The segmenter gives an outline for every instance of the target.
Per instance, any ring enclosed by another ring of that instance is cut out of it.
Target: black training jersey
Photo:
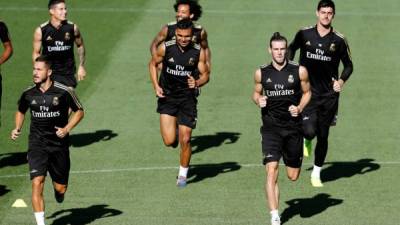
[[[163,62],[163,66],[159,81],[160,85],[163,90],[165,95],[170,96],[180,96],[185,95],[194,90],[189,89],[187,81],[189,74],[197,79],[194,72],[197,69],[200,55],[200,46],[197,44],[192,44],[186,47],[184,51],[181,50],[175,40],[168,41],[170,42],[165,42],[165,54]]]
[[[44,23],[40,26],[42,34],[42,54],[48,56],[52,62],[52,66],[53,74],[60,75],[67,75],[74,76],[76,70],[74,56],[74,44],[75,40],[74,25],[71,21],[63,21],[60,28],[56,28],[49,22]]]
[[[18,109],[20,112],[25,114],[28,109],[30,109],[31,116],[30,137],[29,135],[30,140],[39,140],[49,145],[60,146],[64,146],[68,145],[68,136],[62,139],[57,136],[55,127],[65,127],[68,122],[69,114],[69,108],[71,108],[74,112],[83,108],[76,95],[72,89],[55,81],[49,89],[43,93],[37,86],[35,86],[24,91],[18,102]]]
[[[290,61],[289,60],[281,70],[277,70],[272,64],[261,66],[261,82],[265,96],[267,96],[267,106],[261,109],[264,123],[271,123],[274,125],[283,127],[295,125],[298,125],[301,117],[292,117],[288,110],[291,105],[298,105],[302,96],[301,83],[299,75],[299,64]]]
[[[310,83],[311,85],[313,94],[322,95],[330,94],[334,93],[332,79],[341,79],[345,81],[351,76],[353,66],[349,47],[343,35],[331,28],[330,32],[322,38],[319,34],[316,26],[308,27],[298,31],[292,43],[289,45],[288,52],[289,59],[293,60],[296,50],[300,48],[300,54],[299,61],[302,66],[305,66],[308,71]],[[338,73],[340,61],[344,64],[344,69],[340,77]]]
[[[192,42],[195,43],[200,44],[201,40],[201,34],[203,30],[202,26],[196,23],[193,23],[193,33]],[[176,40],[175,33],[177,25],[177,23],[176,21],[167,24],[168,31],[167,32],[167,36],[165,40],[166,42],[172,40]]]
[[[9,42],[10,40],[8,29],[5,23],[1,21],[0,22],[0,39],[2,43]]]

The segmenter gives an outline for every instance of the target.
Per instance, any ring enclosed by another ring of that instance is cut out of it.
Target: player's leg
[[[299,128],[293,128],[286,130],[284,140],[282,156],[283,156],[283,160],[286,166],[286,170],[287,174],[289,180],[293,181],[297,180],[300,174],[303,156],[302,145],[303,147],[303,139],[302,134],[300,126]]]
[[[28,155],[27,155],[29,167],[30,175],[32,186],[32,206],[37,225],[44,225],[44,214],[45,206],[43,194],[46,172],[47,174],[47,170],[48,154],[39,146],[35,146],[30,140],[29,146]]]
[[[37,176],[39,177],[34,177],[32,180],[32,205],[37,225],[44,225],[44,211],[45,207],[43,193],[45,180],[45,176]]]
[[[303,127],[304,140],[303,153],[306,158],[310,155],[311,155],[312,149],[312,139],[316,136],[317,126],[317,109],[318,105],[317,98],[313,97],[302,113],[302,117],[303,121],[302,123]]]
[[[266,173],[265,192],[268,206],[270,211],[271,219],[271,224],[280,224],[279,209],[279,196],[278,177],[279,169],[278,171],[279,162],[281,155],[281,148],[283,144],[279,134],[276,133],[279,132],[267,126],[269,125],[260,128],[262,139],[262,143],[263,163],[265,166]]]
[[[49,160],[49,173],[51,177],[53,182],[54,194],[55,198],[58,203],[62,203],[64,200],[65,192],[66,194],[68,184],[70,167],[70,160],[69,151],[67,147],[63,148],[65,149],[60,149],[54,150],[50,153]]]
[[[170,146],[174,145],[175,142],[176,144],[176,134],[177,118],[174,116],[173,116],[166,114],[160,114],[160,130],[163,141],[166,146]]]
[[[192,151],[191,144],[191,140],[192,130],[196,128],[197,114],[197,101],[194,97],[192,98],[187,98],[182,100],[179,110],[177,120],[178,125],[179,129],[179,142],[181,147],[180,158],[180,166],[178,178],[177,183],[178,186],[182,187],[186,186],[186,181],[190,162]]]
[[[176,116],[178,111],[179,103],[180,102],[176,99],[168,97],[164,97],[166,98],[158,98],[158,101],[157,112],[160,113],[160,130],[163,141],[166,146],[169,146],[176,147],[178,143],[176,132],[177,132],[177,120]]]
[[[191,141],[192,128],[188,127],[184,125],[179,125],[179,142],[181,147],[180,152],[180,164],[178,177],[177,182],[178,187],[182,187],[186,186],[186,183],[189,166],[192,152],[191,145],[190,141]]]
[[[270,211],[271,217],[271,224],[280,224],[279,210],[279,192],[278,179],[279,169],[278,171],[279,166],[278,161],[270,161],[272,162],[268,162],[265,166],[266,172],[266,176],[265,190]]]
[[[320,178],[320,174],[321,170],[326,158],[328,149],[328,143],[329,131],[331,123],[338,109],[338,96],[329,96],[324,98],[322,102],[322,106],[318,113],[318,123],[317,142],[315,150],[315,156],[313,170],[311,174],[311,182],[313,186],[318,187],[322,187],[323,185]]]

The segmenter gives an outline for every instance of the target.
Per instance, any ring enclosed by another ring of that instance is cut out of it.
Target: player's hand
[[[21,134],[21,130],[16,128],[12,130],[11,133],[11,138],[12,140],[16,140],[20,135]]]
[[[85,79],[86,74],[86,70],[84,66],[80,65],[78,68],[78,74],[77,72],[78,80],[79,81],[81,81]]]
[[[57,131],[56,130],[56,135],[60,138],[64,138],[69,132],[66,128],[55,127],[55,128]]]
[[[160,98],[164,98],[165,96],[162,88],[158,86],[155,88],[156,96]]]
[[[333,78],[332,77],[333,85],[333,90],[336,92],[341,92],[343,87],[344,82],[341,79],[337,80]]]
[[[260,108],[262,108],[266,107],[267,103],[267,96],[261,96],[257,99],[257,103]]]
[[[290,113],[292,117],[296,117],[300,114],[300,110],[299,107],[292,105],[291,105],[288,110]]]
[[[193,77],[189,75],[188,78],[188,80],[187,80],[189,88],[196,88],[196,81]]]

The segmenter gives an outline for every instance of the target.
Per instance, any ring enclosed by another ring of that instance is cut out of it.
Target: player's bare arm
[[[302,95],[302,97],[298,106],[297,107],[299,111],[298,113],[301,113],[310,100],[311,98],[311,86],[308,77],[308,72],[306,68],[302,66],[300,66],[299,69],[299,75],[301,83]]]
[[[15,140],[20,136],[22,127],[24,122],[25,116],[25,114],[21,112],[17,111],[15,115],[15,127],[11,132],[11,136],[10,136],[12,140]]]
[[[264,96],[262,93],[263,87],[262,89],[261,78],[261,70],[259,69],[257,69],[254,75],[254,83],[255,81],[254,91],[252,96],[252,100],[253,100],[255,104],[261,108],[265,107],[267,103],[267,96]]]
[[[62,128],[58,127],[54,127],[56,128],[56,134],[59,138],[63,138],[70,133],[73,128],[83,119],[84,115],[84,111],[81,109],[80,109],[73,113],[68,123],[65,127]]]
[[[77,51],[79,59],[79,63],[77,75],[78,81],[84,80],[86,75],[85,62],[85,51],[84,42],[80,31],[77,25],[75,23],[74,25],[75,39],[75,43],[77,47]]]
[[[168,29],[167,25],[166,25],[162,27],[162,28],[153,40],[150,47],[150,51],[153,57],[157,52],[157,49],[160,44],[166,39],[167,35]]]
[[[36,58],[40,56],[42,36],[42,32],[40,27],[37,27],[34,32],[33,39],[33,47],[32,58],[32,62],[34,63]]]
[[[3,43],[4,50],[0,58],[0,65],[7,61],[11,56],[13,52],[13,49],[11,41],[8,41]]]
[[[210,71],[211,71],[211,52],[209,46],[208,39],[208,35],[205,29],[203,29],[201,33],[201,40],[200,44],[201,48],[205,50],[206,59],[207,65],[208,66]]]
[[[189,78],[191,79],[188,79],[189,88],[201,87],[209,82],[209,75],[210,73],[209,68],[207,65],[206,58],[206,54],[204,50],[202,48],[200,51],[200,55],[198,65],[199,75],[199,79],[196,80],[192,77]]]
[[[165,54],[165,46],[163,42],[158,46],[156,53],[152,56],[152,57],[149,63],[149,67],[150,77],[151,81],[157,97],[161,97],[161,98],[165,97],[162,88],[159,86],[158,81],[158,73],[157,66],[163,61]]]

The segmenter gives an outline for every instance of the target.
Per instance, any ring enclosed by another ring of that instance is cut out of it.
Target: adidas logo
[[[310,46],[311,46],[310,40],[309,42],[308,40],[305,44],[305,45]]]
[[[174,59],[172,57],[167,61],[171,62],[174,62]]]
[[[266,83],[271,83],[272,81],[269,77],[266,81]]]
[[[53,39],[52,40],[51,36],[49,36],[45,39],[48,41],[52,41]]]
[[[269,154],[265,157],[268,158],[272,158],[274,156],[271,154]]]
[[[318,46],[321,47],[322,47],[322,44],[319,43]]]
[[[37,173],[38,171],[39,170],[34,169],[29,172],[31,173]]]
[[[31,105],[36,105],[37,104],[36,100],[32,100]]]

